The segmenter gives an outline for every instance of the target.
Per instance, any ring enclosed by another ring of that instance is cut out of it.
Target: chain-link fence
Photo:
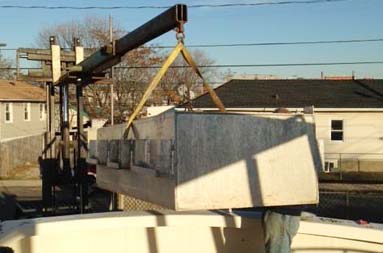
[[[167,208],[148,202],[135,198],[126,195],[122,195],[121,197],[122,201],[122,206],[120,206],[121,209],[125,211],[147,211],[151,210],[152,211],[159,210],[163,210]]]
[[[321,191],[320,194],[320,201],[319,206],[310,210],[319,216],[330,217],[335,218],[357,220],[366,220],[370,222],[374,222],[383,223],[383,191],[365,192],[353,192],[345,191],[339,192]]]

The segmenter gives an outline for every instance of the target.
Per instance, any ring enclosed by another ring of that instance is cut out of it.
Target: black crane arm
[[[76,66],[73,67],[74,71],[78,72],[78,76],[90,76],[101,72],[115,65],[121,61],[121,57],[130,51],[152,40],[173,29],[178,29],[179,33],[183,31],[183,26],[187,21],[187,6],[183,4],[177,4],[175,5],[141,26],[130,32],[121,38],[115,41],[113,45],[107,45],[97,51]],[[69,77],[69,75],[62,76],[57,84],[60,85],[65,83]]]

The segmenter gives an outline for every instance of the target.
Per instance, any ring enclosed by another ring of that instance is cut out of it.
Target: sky
[[[383,38],[383,0],[348,0],[336,2],[305,4],[273,5],[250,7],[210,8],[192,8],[188,10],[188,22],[185,26],[185,45],[203,44],[253,43],[328,40],[377,39]],[[383,42],[364,43],[279,46],[217,48],[206,48],[202,50],[218,64],[266,64],[323,62],[383,61]],[[34,47],[38,32],[45,27],[89,16],[99,16],[107,19],[109,15],[125,29],[131,31],[165,10],[159,9],[152,9],[86,10],[52,10],[30,9],[0,9],[0,43],[7,43],[7,48],[28,47]],[[232,72],[239,74],[272,74],[283,78],[287,78],[296,76],[308,78],[319,78],[322,71],[327,75],[351,75],[353,70],[357,78],[383,78],[383,64],[376,65],[318,66],[230,68]],[[69,6],[133,6],[150,5],[163,6],[172,5],[180,2],[165,0],[152,1],[120,0],[109,1],[105,0],[89,0],[84,1],[76,0],[30,0],[26,1],[12,0],[0,0],[0,5],[24,5]],[[183,4],[198,4],[249,3],[283,1],[279,0],[262,1],[258,0],[237,1],[231,0],[208,0],[204,1],[192,0],[184,0]],[[170,32],[151,42],[160,45],[176,45],[176,40],[174,32]],[[8,57],[14,57],[13,52],[1,50],[2,54]],[[228,69],[219,69],[223,72]]]

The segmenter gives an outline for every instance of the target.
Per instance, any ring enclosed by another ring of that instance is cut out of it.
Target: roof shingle
[[[4,80],[0,80],[0,101],[31,101],[42,102],[46,100],[45,94],[45,90],[39,87],[30,84],[24,81]]]
[[[383,80],[311,80],[303,79],[301,80],[232,80],[215,89],[217,94],[227,108],[276,108],[280,107],[293,108],[302,108],[308,106],[313,106],[317,108],[383,108]],[[193,107],[198,108],[213,108],[215,107],[208,94],[205,94],[193,100]]]

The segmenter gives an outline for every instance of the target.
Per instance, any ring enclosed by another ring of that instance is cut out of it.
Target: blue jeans
[[[299,228],[300,216],[289,215],[271,211],[267,210],[265,213],[263,218],[265,234],[265,245],[266,253],[291,253],[291,243],[293,238],[296,234]]]

